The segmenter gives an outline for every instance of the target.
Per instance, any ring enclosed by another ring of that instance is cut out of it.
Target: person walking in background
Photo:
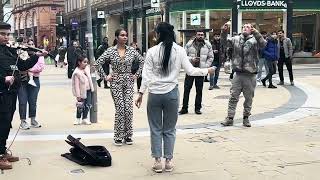
[[[211,44],[210,42],[204,39],[205,35],[204,31],[200,30],[197,30],[195,39],[190,40],[187,44],[185,48],[186,51],[188,56],[189,61],[193,64],[194,67],[198,67],[203,68],[211,67],[213,60],[214,56]],[[196,88],[195,109],[195,113],[199,115],[203,113],[201,112],[202,104],[202,95],[204,79],[204,76],[190,76],[186,74],[184,84],[184,89],[183,104],[182,108],[179,112],[180,115],[189,113],[188,112],[188,108],[190,91],[192,89],[193,83],[194,81],[195,83]]]
[[[283,66],[285,64],[287,68],[289,74],[290,82],[291,85],[294,86],[294,82],[293,75],[292,65],[293,49],[291,40],[289,38],[285,37],[284,31],[283,30],[279,30],[278,33],[278,52],[279,56],[278,67],[280,81],[278,85],[284,85]]]
[[[142,55],[142,53],[136,42],[133,42],[129,45],[132,47],[141,55]],[[137,78],[137,92],[139,92],[141,86],[142,78],[141,76]],[[134,66],[135,66],[132,73],[134,74],[137,69],[138,69],[139,65],[138,61]]]
[[[113,47],[108,48],[98,59],[96,62],[100,76],[111,82],[110,84],[111,94],[113,98],[116,112],[115,113],[114,138],[114,144],[117,146],[122,146],[123,141],[129,145],[133,144],[132,135],[133,137],[133,129],[132,125],[133,113],[133,106],[134,84],[135,79],[140,76],[143,66],[144,60],[142,56],[132,47],[126,45],[128,38],[127,32],[123,29],[119,29],[115,31],[115,36],[117,44]],[[102,66],[102,65],[106,63],[110,64],[112,68],[112,73],[106,75]],[[134,74],[132,74],[132,64],[134,60],[139,60],[139,67],[138,71]]]
[[[109,47],[108,43],[108,39],[109,38],[105,37],[104,36],[102,44],[97,48],[96,53],[96,57],[94,58],[98,59],[108,48]],[[104,81],[104,88],[106,89],[111,88],[108,85],[108,81],[106,81],[103,77],[99,77],[101,78],[97,80],[97,83],[100,88],[101,86],[101,82]],[[109,76],[109,64],[105,63],[104,65],[103,63],[103,68],[107,76],[108,74]]]
[[[76,98],[77,102],[76,103],[77,108],[76,113],[76,118],[74,122],[74,125],[79,125],[83,123],[83,124],[90,125],[91,123],[89,119],[88,121],[88,114],[92,105],[91,106],[91,102],[92,92],[94,92],[94,89],[90,73],[90,68],[88,64],[89,62],[85,54],[79,54],[78,56],[77,54],[76,67],[72,76],[72,90],[73,94]]]
[[[266,61],[265,60],[264,53],[264,49],[260,49],[259,54],[258,68],[257,79],[257,80],[260,84],[263,70],[263,67],[265,67],[266,75],[268,74],[268,66]],[[264,39],[267,39],[268,35],[269,34],[265,31],[262,31],[261,34]]]
[[[30,129],[30,127],[36,128],[40,128],[41,126],[37,119],[36,121],[38,95],[40,90],[40,74],[43,70],[45,66],[44,56],[40,56],[37,63],[30,69],[26,71],[20,71],[21,77],[21,85],[18,92],[19,108],[19,113],[21,122],[20,127],[21,129],[25,130]],[[26,120],[27,108],[27,103],[29,112],[28,114],[30,119],[31,119],[31,123],[30,126]],[[29,40],[28,44],[29,46],[33,46],[33,42]],[[32,76],[33,82],[34,84],[30,83],[31,79]]]
[[[278,58],[279,60],[278,53],[278,45],[277,36],[277,32],[273,32],[269,38],[267,40],[267,44],[265,48],[264,49],[264,57],[267,65],[268,71],[268,73],[265,78],[261,80],[262,84],[266,87],[266,80],[269,80],[269,83],[268,88],[273,88],[271,89],[278,88],[272,84],[272,75],[276,73],[276,67]]]
[[[228,115],[225,120],[225,121],[221,123],[224,126],[232,126],[236,110],[237,103],[238,103],[241,92],[243,93],[245,100],[243,106],[244,106],[243,117],[243,126],[247,127],[251,127],[249,117],[251,114],[252,105],[256,84],[257,64],[259,57],[259,50],[265,47],[267,43],[260,33],[250,24],[244,24],[242,34],[231,38],[227,38],[227,37],[229,27],[226,23],[222,28],[221,36],[222,42],[225,46],[223,47],[228,47],[228,46],[232,48],[232,69],[236,72],[232,80],[232,83],[230,91],[230,96],[228,106]]]
[[[78,41],[73,41],[71,46],[69,46],[69,48],[67,50],[66,57],[67,55],[68,72],[68,78],[70,79],[72,76],[72,74],[74,70],[76,65],[77,55],[78,54],[82,54],[82,51],[79,45]]]
[[[219,87],[217,84],[219,76],[221,66],[224,59],[224,52],[220,42],[220,34],[214,34],[213,40],[211,43],[214,55],[214,59],[211,65],[216,67],[216,70],[213,76],[211,73],[210,78],[210,85],[209,90],[215,89],[219,89]]]
[[[165,171],[169,172],[173,170],[173,162],[172,164],[174,146],[176,137],[176,129],[175,129],[178,117],[179,96],[178,85],[178,79],[181,68],[184,68],[186,72],[189,76],[199,76],[204,77],[207,73],[211,74],[215,72],[215,67],[206,68],[202,69],[193,67],[189,60],[187,55],[184,49],[175,43],[174,27],[168,23],[162,22],[157,25],[156,31],[158,35],[158,45],[155,46],[148,50],[142,75],[142,85],[139,92],[139,96],[136,101],[136,105],[139,109],[142,102],[142,98],[148,87],[149,91],[147,106],[147,113],[151,136],[151,147],[152,157],[156,160],[152,168],[156,172],[162,172],[163,170],[161,159],[162,155],[165,159]],[[164,156],[162,153],[164,149]]]

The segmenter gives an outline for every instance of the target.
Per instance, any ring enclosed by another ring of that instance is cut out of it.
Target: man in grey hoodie
[[[243,93],[245,100],[244,105],[243,120],[243,125],[246,127],[251,127],[249,117],[251,114],[252,105],[256,83],[256,76],[258,69],[257,64],[259,57],[259,49],[266,47],[267,42],[257,30],[250,24],[244,24],[242,33],[239,35],[231,38],[227,38],[228,28],[229,28],[226,23],[222,28],[221,37],[222,43],[226,44],[225,48],[226,47],[231,47],[233,52],[232,53],[232,68],[235,72],[235,76],[232,80],[232,85],[230,91],[230,96],[228,106],[228,115],[224,122],[220,123],[224,126],[233,126],[233,119],[235,115],[236,108],[241,92]]]

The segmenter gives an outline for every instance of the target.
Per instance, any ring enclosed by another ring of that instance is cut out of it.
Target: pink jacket
[[[32,68],[27,71],[32,72],[34,77],[39,77],[41,72],[43,71],[45,65],[44,58],[45,57],[41,56],[38,58],[38,61]]]
[[[89,86],[92,92],[94,91],[93,83],[91,77],[90,72],[90,68],[91,67],[87,66],[84,71],[85,73],[84,75],[79,68],[77,68],[74,70],[71,80],[72,78],[72,90],[73,94],[75,97],[79,97],[83,99],[86,99],[87,97],[87,91],[86,86],[87,88],[88,84],[85,83],[89,81]],[[88,78],[88,81],[85,81],[85,78]]]

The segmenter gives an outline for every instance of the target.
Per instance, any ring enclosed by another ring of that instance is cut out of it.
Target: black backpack
[[[78,164],[83,166],[87,165],[96,166],[106,167],[111,166],[111,163],[112,159],[110,154],[108,150],[103,146],[85,146],[80,142],[80,138],[74,138],[74,137],[70,135],[66,138],[69,140],[65,140],[68,144],[72,146],[69,153],[62,154],[61,156],[66,158]]]

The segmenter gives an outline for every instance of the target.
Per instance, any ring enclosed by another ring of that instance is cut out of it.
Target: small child
[[[91,95],[94,90],[94,89],[90,73],[90,68],[88,64],[88,60],[86,56],[84,55],[79,55],[76,61],[76,68],[73,73],[72,76],[72,90],[73,94],[76,98],[76,105],[77,109],[76,118],[74,122],[74,125],[79,125],[83,123],[83,124],[90,125],[91,123],[87,118],[89,111],[91,107]],[[81,117],[82,115],[82,119],[81,121]]]

